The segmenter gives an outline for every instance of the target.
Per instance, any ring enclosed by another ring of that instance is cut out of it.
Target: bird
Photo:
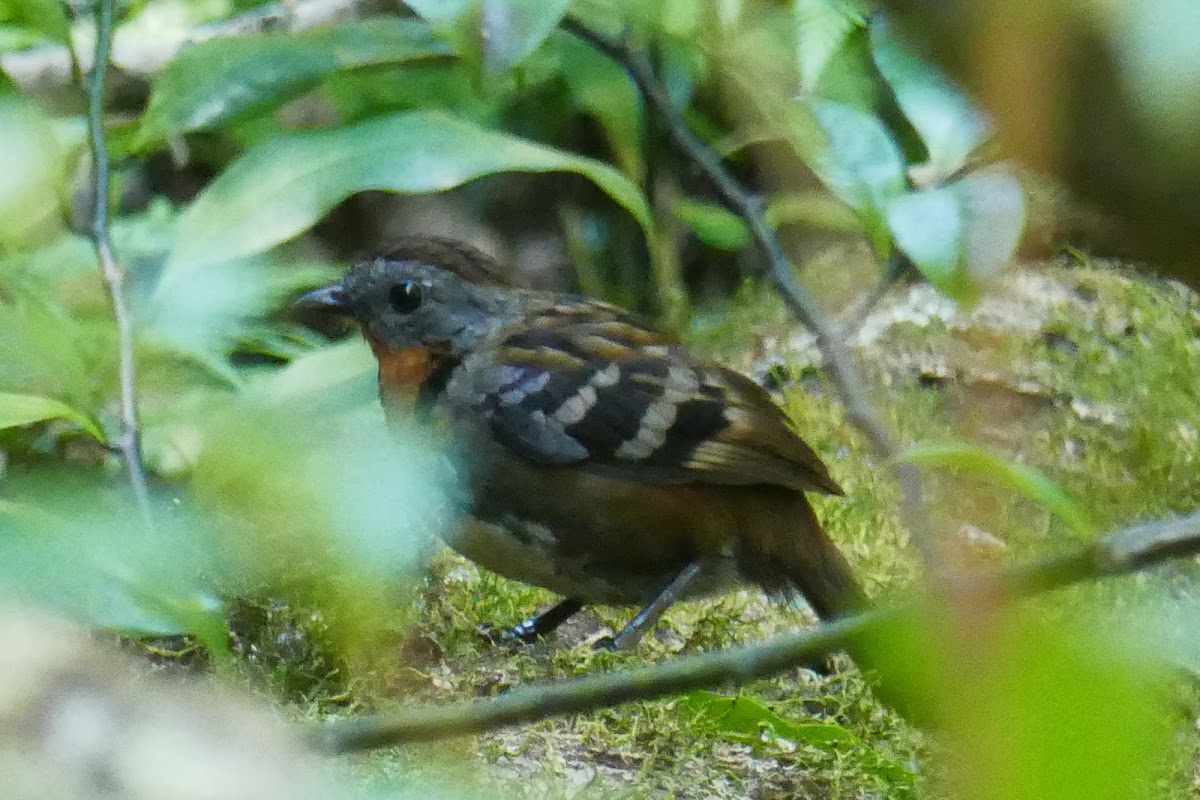
[[[754,583],[774,596],[802,595],[819,618],[828,619],[862,611],[867,601],[846,558],[822,528],[805,493],[843,494],[824,464],[764,388],[743,374],[697,355],[639,316],[598,299],[515,287],[495,259],[457,240],[415,235],[401,239],[353,264],[342,279],[299,296],[295,305],[355,319],[378,362],[378,389],[387,420],[398,425],[419,416],[436,422],[469,457],[464,478],[470,498],[464,518],[445,539],[450,548],[493,573],[558,593],[564,600],[506,631],[507,638],[535,642],[590,604],[641,607],[627,626],[599,643],[612,649],[630,649],[674,602]]]

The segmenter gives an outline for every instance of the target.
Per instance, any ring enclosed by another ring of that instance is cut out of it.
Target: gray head
[[[402,240],[382,255],[356,263],[340,282],[308,293],[297,300],[296,306],[343,314],[359,321],[372,348],[396,351],[422,345],[440,356],[457,356],[505,322],[519,307],[518,291],[508,287],[491,257],[460,243],[443,239],[415,237]]]

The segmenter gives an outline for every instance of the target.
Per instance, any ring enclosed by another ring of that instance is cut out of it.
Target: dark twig
[[[151,524],[150,502],[145,474],[141,459],[138,412],[136,402],[136,376],[134,328],[124,289],[125,274],[115,257],[110,237],[108,196],[110,184],[110,161],[105,139],[103,101],[114,20],[114,0],[100,0],[96,13],[96,41],[91,75],[86,89],[88,105],[88,127],[93,163],[93,213],[90,231],[104,281],[108,290],[117,330],[119,355],[120,430],[116,443],[122,455],[138,509],[147,525]]]
[[[569,16],[562,25],[565,29],[586,41],[624,67],[675,143],[708,178],[724,202],[744,219],[769,266],[769,273],[789,309],[816,337],[816,344],[823,356],[828,374],[845,408],[849,419],[865,437],[880,457],[889,464],[901,489],[901,517],[926,564],[932,567],[938,564],[935,541],[927,522],[929,518],[922,496],[921,481],[915,467],[895,460],[898,450],[892,431],[868,402],[866,389],[842,335],[827,319],[815,301],[797,278],[791,262],[774,230],[766,219],[762,200],[742,186],[725,167],[719,155],[693,132],[658,79],[644,52],[593,30]]]
[[[922,609],[920,602],[911,602],[831,622],[809,630],[781,636],[756,645],[680,658],[664,664],[565,681],[557,684],[522,687],[492,699],[329,723],[315,734],[316,747],[328,753],[347,753],[402,743],[448,738],[561,715],[578,713],[776,674],[847,648],[859,638]],[[1167,560],[1200,554],[1200,512],[1189,516],[1141,524],[1107,535],[1069,554],[1053,556],[1001,572],[961,579],[963,589],[1009,600],[1028,597],[1079,582],[1132,572]]]

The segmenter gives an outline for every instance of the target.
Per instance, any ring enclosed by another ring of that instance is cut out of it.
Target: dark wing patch
[[[578,464],[602,473],[661,483],[777,484],[794,488],[840,492],[815,453],[791,431],[786,416],[756,383],[727,369],[695,359],[664,337],[632,324],[627,314],[600,304],[580,303],[557,307],[504,338],[485,364],[464,365],[473,377],[469,388],[457,387],[457,402],[467,402],[486,419],[497,440],[524,458],[548,464]]]

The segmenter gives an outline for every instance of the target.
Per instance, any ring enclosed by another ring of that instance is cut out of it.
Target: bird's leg
[[[702,573],[703,569],[699,562],[692,562],[681,571],[652,602],[644,608],[619,632],[613,637],[606,637],[596,642],[595,647],[599,649],[618,650],[627,649],[635,645],[640,639],[661,617],[668,608],[682,598],[690,584]]]
[[[529,618],[504,631],[497,631],[487,626],[480,626],[480,633],[495,644],[504,641],[514,641],[526,644],[534,643],[540,638],[546,637],[572,616],[583,608],[583,602],[573,598],[566,598],[545,611]]]

